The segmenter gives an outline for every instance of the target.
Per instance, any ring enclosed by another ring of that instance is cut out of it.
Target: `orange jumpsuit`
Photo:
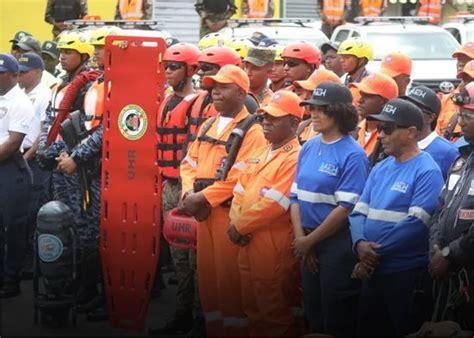
[[[240,277],[237,259],[239,249],[228,238],[227,231],[229,223],[229,208],[219,205],[233,196],[233,190],[239,174],[246,166],[246,161],[255,150],[267,144],[260,125],[256,124],[250,128],[245,136],[235,162],[225,181],[218,181],[203,190],[203,194],[212,207],[212,211],[207,219],[199,224],[197,235],[197,260],[199,288],[203,311],[206,319],[207,332],[208,336],[218,336],[222,337],[234,335],[245,336],[248,329],[248,321],[243,311],[242,304]],[[192,190],[194,181],[200,178],[214,178],[217,170],[221,165],[227,154],[223,145],[198,140],[192,143],[186,156],[181,163],[180,170],[183,188],[183,193]],[[207,136],[226,142],[232,131],[241,120],[248,116],[247,110],[243,108],[218,136],[217,130],[219,115],[213,120],[205,122],[201,130],[212,122],[212,127],[206,132]]]
[[[278,337],[297,336],[302,325],[302,299],[298,263],[292,248],[294,237],[289,212],[290,201],[289,195],[296,171],[296,166],[300,146],[296,137],[271,153],[271,145],[258,149],[248,161],[248,167],[240,176],[237,184],[234,189],[234,197],[230,213],[230,220],[242,235],[250,234],[252,238],[249,244],[239,249],[239,263],[244,311],[249,320],[250,337],[273,336]]]
[[[441,110],[438,118],[436,127],[436,131],[440,136],[444,137],[445,130],[448,126],[451,119],[454,114],[459,111],[459,107],[450,99],[455,94],[460,93],[458,88],[451,93],[443,95],[441,102]],[[454,133],[461,133],[461,129],[458,123],[454,129]]]

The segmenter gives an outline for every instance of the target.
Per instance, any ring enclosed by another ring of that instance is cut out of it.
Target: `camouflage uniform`
[[[44,18],[46,22],[53,25],[53,29],[52,31],[55,38],[61,31],[58,27],[54,26],[55,23],[62,22],[69,20],[76,19],[80,19],[87,15],[88,11],[87,0],[48,0],[47,4]]]
[[[171,246],[170,249],[176,269],[176,277],[178,282],[176,294],[176,317],[178,318],[183,316],[193,310],[195,316],[200,312],[200,304],[197,279],[196,266],[196,250],[192,249],[180,249]],[[181,196],[181,183],[168,180],[165,182],[162,194],[162,212],[165,214],[177,206]]]
[[[263,67],[269,64],[273,64],[275,57],[275,50],[267,48],[259,47],[253,47],[249,49],[248,54],[244,61],[252,64],[257,67]],[[264,106],[269,103],[272,97],[273,93],[268,87],[264,87],[259,93],[252,93],[256,98],[260,106]]]
[[[236,8],[234,4],[234,0],[230,1],[231,5],[228,7],[227,11],[220,13],[207,12],[203,6],[203,0],[197,0],[195,6],[198,13],[201,19],[200,22],[200,38],[212,32],[208,26],[205,21],[207,19],[214,22],[222,21],[226,21],[235,14]]]
[[[152,20],[153,18],[153,1],[151,0],[144,0],[142,3],[142,9],[143,15],[141,19],[144,20]],[[120,0],[118,0],[117,3],[114,18],[114,20],[123,20],[123,19],[120,12],[119,4]]]

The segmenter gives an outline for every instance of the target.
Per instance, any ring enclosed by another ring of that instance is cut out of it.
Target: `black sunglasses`
[[[169,68],[171,71],[175,71],[181,68],[182,68],[183,65],[179,63],[170,62],[166,62],[165,65],[165,70]]]
[[[203,63],[199,65],[199,69],[203,71],[201,72],[208,72],[213,70],[217,68],[218,67],[211,64],[210,64]]]
[[[400,126],[393,123],[387,124],[381,124],[381,123],[377,126],[377,130],[379,133],[383,131],[384,134],[386,135],[390,135],[397,129],[407,129],[410,127],[406,126]]]
[[[298,66],[304,63],[304,61],[290,60],[285,60],[284,63],[284,65],[286,65],[291,68]]]

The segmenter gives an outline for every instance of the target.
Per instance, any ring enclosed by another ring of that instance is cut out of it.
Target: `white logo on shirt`
[[[394,183],[392,187],[391,188],[392,191],[397,191],[402,193],[406,193],[408,189],[409,184],[404,182],[399,181],[399,182]]]
[[[319,171],[330,175],[332,176],[336,176],[338,172],[338,168],[336,165],[329,163],[327,163],[323,162],[319,168]]]

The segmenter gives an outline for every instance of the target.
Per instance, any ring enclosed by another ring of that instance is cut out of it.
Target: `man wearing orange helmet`
[[[181,160],[184,156],[183,151],[187,137],[189,125],[188,116],[198,97],[194,90],[192,82],[192,75],[196,72],[200,51],[196,46],[186,43],[180,43],[172,46],[166,50],[163,59],[165,63],[165,74],[168,85],[173,88],[173,92],[166,96],[160,107],[157,120],[158,152],[158,164],[164,183],[162,194],[162,211],[164,215],[177,206],[181,192],[181,184],[179,178],[179,169]],[[190,249],[181,249],[170,247],[176,270],[178,282],[176,296],[176,310],[175,317],[161,328],[148,330],[150,334],[158,334],[186,333],[191,329],[193,320],[193,297],[186,296],[194,287],[194,275],[189,263],[190,259]]]
[[[443,96],[441,100],[441,111],[439,115],[436,130],[443,137],[450,139],[454,139],[460,136],[461,130],[455,118],[451,130],[448,130],[448,126],[453,117],[454,114],[459,111],[459,107],[451,100],[453,96],[460,93],[463,90],[465,83],[461,82],[461,84],[454,90],[450,93]],[[457,51],[453,53],[452,57],[457,59],[457,73],[460,74],[463,70],[465,65],[470,61],[474,59],[474,42],[468,42],[460,47]]]
[[[282,56],[284,62],[285,76],[285,80],[289,86],[286,90],[295,91],[295,88],[293,84],[294,81],[306,80],[320,65],[321,57],[319,49],[309,42],[295,42],[287,45],[283,51]]]

